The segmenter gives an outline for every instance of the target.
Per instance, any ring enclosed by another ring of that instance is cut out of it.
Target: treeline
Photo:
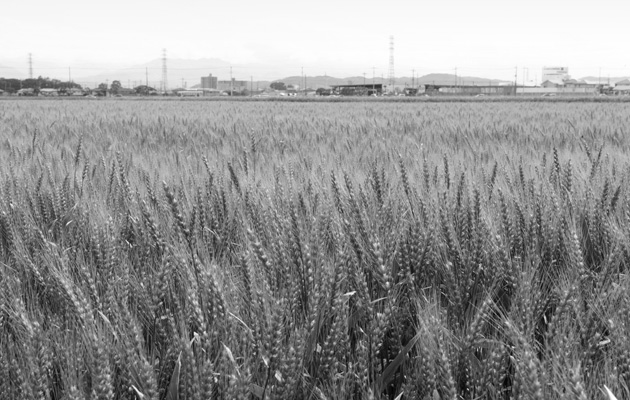
[[[73,82],[63,81],[56,79],[52,79],[39,76],[38,78],[31,78],[22,80],[18,79],[0,78],[0,88],[6,92],[11,93],[15,93],[21,89],[33,89],[37,91],[41,89],[57,89],[62,91],[69,89],[82,89],[81,85]]]

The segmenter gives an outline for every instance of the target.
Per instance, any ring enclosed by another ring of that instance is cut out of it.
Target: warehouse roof
[[[349,87],[347,88],[361,87],[370,88],[377,87],[375,88],[380,88],[384,86],[382,83],[373,83],[375,84],[369,83],[370,84],[365,83],[367,84],[356,84],[336,85],[330,85],[331,87],[340,88]]]

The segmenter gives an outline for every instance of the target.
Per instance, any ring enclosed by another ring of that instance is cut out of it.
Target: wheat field
[[[216,102],[9,100],[0,103],[0,399],[432,399],[605,399],[608,389],[620,399],[630,399],[630,202],[628,197],[630,109],[622,103],[515,102],[445,103],[359,102]]]

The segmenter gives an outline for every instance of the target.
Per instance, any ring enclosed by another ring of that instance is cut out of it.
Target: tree
[[[29,78],[22,81],[22,88],[37,88],[39,87],[38,82],[38,80],[33,78]]]
[[[328,96],[332,94],[332,90],[331,89],[319,88],[316,90],[316,94],[320,96]]]
[[[108,89],[107,84],[105,83],[100,83],[98,86],[98,90],[105,91],[109,90]]]
[[[60,82],[58,86],[59,89],[82,89],[82,86],[74,82],[71,82],[68,81],[64,82]]]
[[[8,79],[0,78],[0,89],[1,89],[9,93],[14,93],[21,88],[21,81],[18,79]]]
[[[153,88],[145,85],[141,85],[134,88],[135,93],[141,95],[145,96],[156,93],[156,90]]]
[[[277,81],[270,83],[270,88],[274,89],[275,90],[286,90],[287,88],[285,83],[283,82]]]
[[[122,87],[122,86],[120,82],[121,81],[115,80],[111,83],[110,89],[113,94],[117,95]]]

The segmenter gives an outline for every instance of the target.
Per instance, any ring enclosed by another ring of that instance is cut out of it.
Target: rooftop
[[[336,85],[330,85],[331,87],[338,88],[356,88],[360,87],[365,88],[382,88],[384,85],[381,83],[376,83],[372,84],[356,84]]]

